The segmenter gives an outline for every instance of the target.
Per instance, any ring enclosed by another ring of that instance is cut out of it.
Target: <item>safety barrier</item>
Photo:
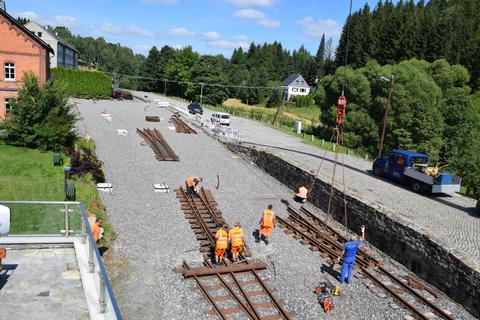
[[[20,228],[19,224],[14,221],[25,214],[32,215],[44,215],[44,221],[51,221],[50,226],[44,227],[45,223],[41,223],[42,227],[17,230],[5,237],[0,237],[0,243],[20,243],[24,244],[33,243],[52,242],[52,239],[65,239],[66,242],[74,243],[77,256],[85,256],[88,262],[88,266],[86,271],[87,275],[82,274],[82,266],[78,264],[84,285],[84,291],[86,288],[86,282],[93,283],[94,294],[99,298],[94,300],[96,312],[104,319],[120,320],[123,319],[114,294],[101,256],[94,239],[85,209],[81,202],[65,201],[0,201],[0,204],[10,208],[12,220],[11,228]],[[93,296],[91,291],[88,296]]]

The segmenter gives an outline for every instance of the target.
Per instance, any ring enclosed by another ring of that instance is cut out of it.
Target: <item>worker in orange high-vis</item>
[[[241,227],[240,223],[236,223],[234,228],[231,229],[228,234],[228,240],[230,244],[231,248],[232,260],[234,263],[237,260],[240,253],[243,252],[244,246],[244,233]]]
[[[220,262],[223,258],[225,253],[228,246],[228,235],[226,231],[225,230],[225,225],[221,224],[218,228],[216,232],[215,239],[215,261],[218,266]]]
[[[193,197],[193,196],[198,194],[198,187],[199,183],[203,181],[203,179],[204,178],[191,176],[187,178],[186,183],[187,192],[187,196]]]
[[[264,212],[262,218],[260,222],[259,238],[257,242],[264,236],[267,236],[264,240],[267,245],[269,244],[271,231],[275,226],[275,214],[272,209],[273,207],[270,203],[267,208]]]
[[[97,243],[98,243],[101,238],[101,232],[103,228],[102,227],[103,219],[101,218],[96,218],[95,222],[92,225],[91,223],[91,228],[94,239]]]

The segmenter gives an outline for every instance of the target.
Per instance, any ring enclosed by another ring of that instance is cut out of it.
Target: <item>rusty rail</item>
[[[182,119],[175,115],[173,115],[170,119],[170,121],[174,124],[176,132],[179,133],[192,134],[196,134],[198,133],[194,130],[183,121]]]
[[[161,133],[156,129],[145,129],[141,130],[137,128],[137,132],[141,138],[145,140],[150,146],[153,150],[156,155],[156,159],[160,161],[179,161],[179,157],[175,153],[166,141]]]
[[[193,278],[198,287],[206,298],[212,305],[214,313],[224,319],[230,319],[233,314],[243,314],[245,318],[256,320],[263,319],[267,320],[286,319],[291,319],[293,314],[284,309],[284,304],[276,298],[259,273],[259,269],[267,268],[264,262],[250,262],[242,255],[240,262],[233,264],[224,259],[221,267],[215,267],[211,264],[209,256],[205,256],[203,267],[192,268],[185,261],[181,273],[187,278]],[[200,242],[200,252],[211,253],[215,244],[214,236],[219,224],[226,224],[210,191],[201,188],[198,195],[190,198],[182,187],[180,188],[175,190],[181,204],[181,208]],[[220,301],[231,301],[236,307],[224,308],[220,305]],[[265,298],[263,303],[256,303],[250,298],[253,296],[261,296]],[[212,296],[211,292],[217,291],[223,289],[228,295]],[[242,276],[248,276],[252,279],[246,282],[241,280]],[[260,287],[260,290],[249,290],[247,286]],[[218,282],[217,286],[208,285],[204,282]],[[269,312],[268,317],[266,311],[275,309],[276,313]],[[230,277],[232,281],[227,281],[226,277]]]
[[[294,233],[296,238],[301,240],[302,244],[308,244],[312,250],[319,251],[322,257],[329,258],[333,264],[343,251],[343,244],[348,241],[348,238],[332,228],[306,208],[302,207],[298,210],[288,206],[289,218],[287,219],[276,216],[280,226],[284,228],[286,233]],[[425,298],[410,285],[403,282],[397,277],[382,267],[383,263],[360,249],[357,253],[356,264],[360,268],[364,275],[370,279],[374,284],[382,288],[405,308],[409,310],[418,319],[431,319],[417,308],[416,304],[409,301],[404,295],[413,297],[415,301],[431,309],[433,313],[442,318],[448,320],[454,320],[449,314]],[[423,289],[432,295],[435,290],[424,285]],[[391,284],[382,281],[382,277],[387,277]],[[413,282],[418,284],[421,282],[410,276]]]

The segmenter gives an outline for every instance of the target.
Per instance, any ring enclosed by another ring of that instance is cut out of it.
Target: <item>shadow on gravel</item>
[[[330,274],[333,278],[338,279],[340,278],[340,272],[337,271],[333,269],[333,265],[322,264],[320,268],[320,270],[322,273],[326,273]]]
[[[7,271],[12,271],[16,269],[18,265],[16,264],[5,264],[4,266],[3,264],[3,269],[0,273],[0,290],[3,288],[8,281],[8,279],[10,276],[10,272]]]

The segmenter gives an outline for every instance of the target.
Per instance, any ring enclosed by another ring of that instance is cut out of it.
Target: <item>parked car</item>
[[[217,123],[223,125],[229,126],[230,124],[230,115],[226,113],[219,112],[216,112],[211,116],[211,120],[213,123]]]
[[[188,109],[189,113],[194,114],[198,114],[203,115],[203,110],[202,106],[198,103],[192,103],[188,105]]]

